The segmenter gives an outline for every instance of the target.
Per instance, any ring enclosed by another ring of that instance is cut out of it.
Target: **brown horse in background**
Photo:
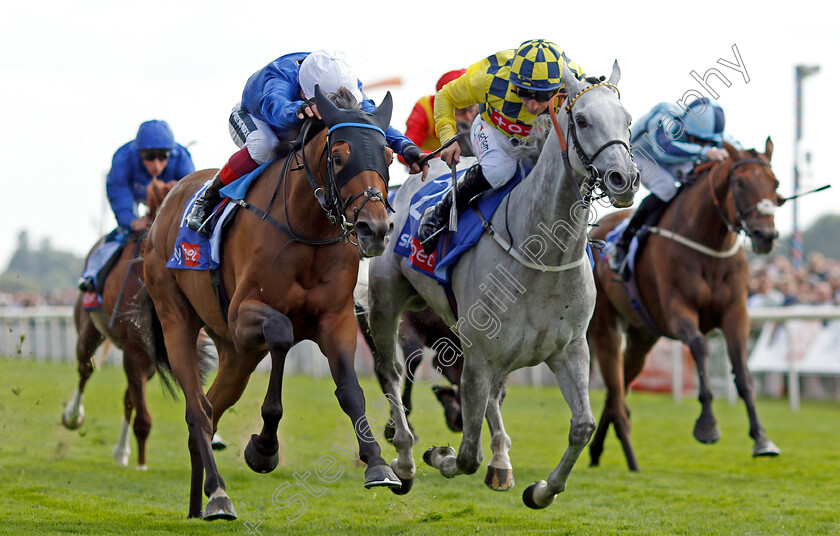
[[[123,351],[123,365],[128,383],[124,399],[124,412],[122,429],[113,453],[116,461],[122,465],[128,465],[129,452],[128,431],[134,415],[133,428],[138,448],[138,469],[146,469],[146,444],[151,428],[152,421],[146,405],[145,394],[146,383],[156,371],[152,358],[154,351],[147,334],[151,327],[151,316],[138,314],[147,296],[144,289],[142,265],[146,230],[131,233],[113,268],[107,275],[102,293],[102,306],[89,311],[83,308],[84,292],[80,292],[74,306],[74,319],[78,337],[76,347],[79,376],[78,386],[62,417],[63,424],[70,429],[78,429],[84,421],[83,395],[86,383],[94,371],[93,355],[106,338]],[[166,195],[176,182],[165,183],[154,178],[147,187],[148,221],[152,221]],[[91,250],[95,249],[105,240],[103,236]]]
[[[774,225],[773,210],[785,201],[775,192],[779,184],[770,167],[773,145],[768,137],[764,155],[753,150],[739,151],[725,144],[729,157],[723,161],[697,167],[695,180],[667,208],[635,263],[635,276],[641,300],[652,324],[644,322],[632,305],[625,282],[612,271],[604,259],[596,256],[595,277],[597,288],[596,306],[588,331],[591,352],[597,357],[607,390],[605,406],[596,432],[590,445],[591,464],[597,467],[609,425],[613,424],[631,470],[639,470],[630,437],[630,424],[625,399],[627,389],[642,370],[646,356],[660,336],[678,340],[689,347],[699,375],[699,400],[703,407],[694,429],[694,438],[703,443],[714,443],[721,437],[712,410],[712,393],[709,386],[708,350],[704,335],[717,327],[724,332],[738,394],[745,402],[750,423],[749,435],[754,441],[753,456],[777,455],[780,451],[767,437],[757,415],[753,383],[746,366],[749,319],[746,304],[748,293],[748,261],[743,249],[738,246],[739,231],[749,235],[756,253],[769,253],[778,234]],[[601,240],[629,214],[623,211],[605,216],[591,234],[591,238]],[[622,333],[626,335],[625,351],[621,352]]]
[[[215,171],[197,172],[180,181],[164,203],[152,227],[144,263],[146,283],[160,321],[166,352],[158,368],[168,366],[185,395],[191,466],[189,517],[233,519],[237,517],[212,454],[210,440],[223,413],[240,398],[254,369],[268,351],[272,361],[268,388],[262,409],[263,431],[253,435],[245,450],[245,461],[255,472],[271,472],[279,462],[277,428],[283,413],[281,394],[285,358],[291,346],[304,339],[314,340],[328,359],[339,405],[350,418],[358,440],[359,458],[366,463],[365,486],[400,486],[400,481],[383,458],[365,417],[365,399],[353,368],[357,331],[352,298],[360,258],[382,254],[392,227],[386,208],[387,166],[392,156],[381,131],[389,127],[392,103],[389,93],[375,113],[364,113],[343,87],[331,102],[316,85],[316,105],[330,132],[320,122],[308,121],[290,155],[276,159],[253,183],[224,235],[220,267],[223,289],[230,298],[227,316],[222,314],[207,271],[170,269],[165,266],[173,251],[188,199]],[[219,353],[219,371],[206,396],[201,386],[195,342],[203,325]],[[202,476],[208,502],[202,515]]]

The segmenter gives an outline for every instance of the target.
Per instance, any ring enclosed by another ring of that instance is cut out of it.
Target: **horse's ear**
[[[580,92],[581,87],[580,83],[571,70],[568,66],[568,62],[564,62],[562,74],[562,79],[565,86],[566,92],[570,97],[575,95]]]
[[[326,124],[330,126],[334,125],[340,122],[339,115],[339,109],[327,96],[320,88],[320,87],[317,83],[314,89],[315,103],[321,116]]]
[[[771,159],[774,146],[772,141],[769,135],[766,141],[765,152],[765,157],[766,155],[768,161],[772,160]]]
[[[384,130],[388,128],[390,124],[393,107],[393,101],[390,90],[383,99],[381,104],[376,108],[372,114],[376,121],[378,126]]]
[[[739,151],[735,147],[728,143],[729,142],[724,141],[723,144],[724,149],[726,150],[730,157],[730,158],[734,159],[738,157]]]
[[[621,71],[617,60],[616,58],[613,65],[611,74],[608,80],[608,84],[617,85],[621,77]]]

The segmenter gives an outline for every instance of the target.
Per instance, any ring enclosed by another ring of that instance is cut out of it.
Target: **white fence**
[[[840,307],[810,306],[785,307],[756,309],[749,311],[753,325],[762,329],[750,352],[748,367],[757,380],[786,378],[787,392],[792,409],[797,410],[800,404],[802,376],[807,379],[833,377],[840,398],[840,349]],[[29,308],[0,308],[0,356],[56,362],[75,362],[76,335],[71,307],[33,307]],[[651,369],[659,368],[659,390],[670,391],[678,401],[691,386],[695,374],[682,344],[674,341],[660,341],[650,357],[642,376],[652,376]],[[287,374],[303,374],[318,377],[329,376],[328,362],[315,344],[306,340],[292,349],[287,358],[285,370]],[[728,367],[724,342],[721,336],[710,337],[710,371],[713,390],[724,393],[731,403],[735,403],[737,397]],[[534,385],[556,385],[553,375],[545,365],[516,371],[510,378],[510,382]],[[373,362],[364,340],[359,336],[357,343],[356,368],[358,375],[372,375]],[[431,383],[437,381],[436,374],[429,364],[432,359],[425,359],[416,376]],[[121,365],[122,356],[119,350],[113,349],[105,359],[106,364]],[[270,361],[266,358],[258,369],[270,370]],[[599,384],[600,377],[596,369],[592,384]]]

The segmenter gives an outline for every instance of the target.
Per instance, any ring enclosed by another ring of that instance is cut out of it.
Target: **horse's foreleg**
[[[81,304],[77,302],[74,313],[76,327],[78,334],[76,346],[76,354],[78,366],[79,381],[75,390],[62,415],[62,423],[69,429],[78,429],[84,421],[85,415],[83,403],[84,391],[85,386],[93,371],[92,357],[97,348],[102,344],[104,338],[95,327],[88,312],[82,309]]]
[[[588,394],[589,376],[589,350],[585,339],[582,337],[569,343],[565,351],[547,362],[556,377],[562,393],[571,411],[572,416],[569,437],[569,444],[560,462],[545,481],[536,482],[528,486],[523,494],[523,500],[527,506],[536,509],[545,507],[552,503],[556,495],[565,490],[567,480],[574,465],[595,430],[595,420],[592,413]]]
[[[126,390],[124,396],[124,413],[122,418],[120,431],[115,445],[112,451],[113,457],[118,464],[124,467],[128,465],[131,451],[129,440],[129,433],[131,426],[132,418],[134,410],[129,386]]]
[[[491,388],[486,410],[486,419],[492,436],[491,441],[492,458],[488,465],[484,481],[489,488],[496,491],[506,491],[512,488],[515,484],[512,467],[509,456],[511,441],[505,430],[500,409],[505,393],[507,377]]]
[[[717,442],[721,435],[712,409],[713,395],[710,386],[710,381],[708,367],[708,348],[704,335],[699,331],[697,313],[683,310],[682,314],[674,314],[671,321],[671,330],[681,342],[687,345],[694,360],[698,374],[698,399],[702,405],[701,413],[695,424],[693,435],[700,443],[711,444]]]
[[[724,316],[722,326],[727,342],[728,351],[737,391],[745,404],[750,424],[749,435],[755,442],[752,454],[756,456],[777,456],[780,452],[779,448],[766,436],[764,428],[759,419],[755,403],[755,393],[752,378],[746,366],[746,349],[749,330],[749,323],[748,314],[745,308],[737,308]]]
[[[368,467],[365,473],[365,488],[380,486],[395,487],[400,486],[400,480],[382,457],[377,438],[379,431],[372,430],[365,412],[365,398],[354,369],[354,360],[356,337],[356,324],[353,316],[339,313],[335,316],[328,316],[321,319],[318,341],[329,362],[330,370],[336,386],[335,394],[340,406],[350,419],[358,441],[359,457]]]
[[[604,382],[606,393],[604,408],[595,433],[589,446],[590,460],[590,466],[598,466],[604,449],[604,444],[610,425],[616,420],[623,410],[625,390],[623,357],[621,353],[621,334],[619,321],[616,313],[604,292],[600,292],[600,286],[595,310],[588,329],[588,340],[593,355],[598,361],[600,371]]]

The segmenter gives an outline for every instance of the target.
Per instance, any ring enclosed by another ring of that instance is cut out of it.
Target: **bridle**
[[[629,145],[624,140],[616,139],[608,141],[602,145],[589,157],[578,138],[577,130],[572,111],[574,105],[581,96],[590,90],[601,87],[605,87],[615,91],[620,99],[620,92],[616,86],[608,82],[601,82],[585,87],[570,98],[564,109],[568,116],[568,125],[567,132],[572,141],[575,152],[580,160],[588,171],[589,175],[584,183],[582,198],[586,206],[592,201],[594,191],[600,188],[600,192],[594,199],[599,199],[610,195],[604,183],[604,179],[594,162],[603,151],[614,144],[623,146],[633,160]],[[568,153],[566,141],[556,116],[554,102],[559,96],[560,100],[557,106],[562,105],[567,94],[554,94],[549,106],[550,116],[561,147],[564,165],[567,175],[571,176],[572,172],[568,157]]]
[[[267,207],[264,211],[243,200],[234,200],[234,202],[256,214],[265,221],[289,236],[295,241],[311,245],[328,245],[346,242],[357,245],[353,238],[356,234],[356,227],[361,210],[370,201],[381,202],[389,209],[393,211],[385,195],[377,188],[371,187],[342,199],[339,189],[356,175],[338,177],[332,165],[332,161],[327,153],[332,145],[332,131],[339,127],[347,127],[376,130],[384,136],[384,132],[377,127],[363,123],[343,123],[332,127],[328,132],[324,146],[320,153],[319,161],[326,157],[326,175],[323,179],[323,185],[319,184],[303,153],[303,149],[310,140],[321,129],[311,132],[314,125],[323,125],[318,121],[311,119],[305,122],[298,137],[290,143],[291,154],[285,161],[278,181]],[[288,184],[287,178],[290,170],[290,163],[294,158],[296,166],[291,171],[303,170],[316,198],[332,225],[340,228],[341,234],[333,238],[321,239],[306,237],[294,231],[288,219],[288,190],[284,187],[283,196],[284,213],[287,223],[281,223],[269,215],[274,202],[282,184]],[[360,197],[365,198],[359,206],[355,207],[352,222],[345,215],[347,208]],[[384,178],[387,188],[388,176],[387,167],[379,173]]]
[[[710,192],[715,208],[727,229],[736,234],[743,232],[747,235],[752,236],[754,232],[746,220],[754,211],[761,215],[773,215],[776,207],[769,199],[763,199],[745,210],[741,209],[739,199],[732,186],[739,184],[742,180],[734,175],[734,171],[739,167],[747,165],[759,165],[771,168],[770,163],[760,158],[749,158],[734,162],[729,171],[726,179],[730,184],[729,190],[732,192],[733,203],[735,211],[735,217],[737,221],[737,225],[733,224],[726,215],[714,191],[713,180],[713,172],[709,174],[709,184]]]

